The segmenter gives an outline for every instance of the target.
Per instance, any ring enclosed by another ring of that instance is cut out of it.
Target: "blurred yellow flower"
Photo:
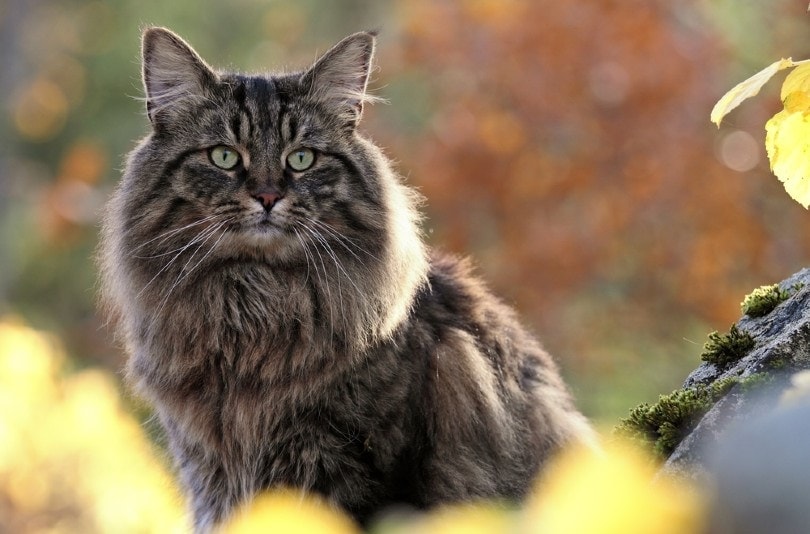
[[[223,530],[224,534],[280,533],[287,534],[359,534],[359,529],[354,522],[341,512],[337,511],[321,500],[313,496],[308,496],[296,491],[279,490],[260,496],[238,514]]]
[[[370,531],[374,533],[397,534],[503,534],[515,532],[519,532],[518,516],[516,510],[509,509],[495,503],[480,502],[475,503],[452,505],[441,507],[429,513],[419,514],[415,512],[405,513],[395,509],[383,515]]]
[[[577,449],[566,452],[554,462],[539,482],[536,493],[525,509],[525,527],[521,532],[551,534],[591,534],[691,534],[701,531],[704,515],[702,500],[691,488],[682,483],[657,474],[656,464],[647,456],[629,445],[615,443],[607,446],[602,453],[587,449]]]
[[[47,532],[118,533],[185,532],[189,530],[182,503],[163,466],[156,456],[140,427],[122,407],[114,380],[105,372],[90,370],[62,376],[64,357],[56,342],[16,321],[0,320],[0,503],[0,524],[11,533]]]
[[[492,504],[480,503],[482,504],[462,505],[440,509],[425,518],[418,529],[403,529],[404,532],[414,532],[414,530],[427,534],[486,534],[514,532],[516,528],[516,521],[512,514],[505,510]]]

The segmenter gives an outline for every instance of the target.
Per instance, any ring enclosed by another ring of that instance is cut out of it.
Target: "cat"
[[[260,491],[283,486],[319,494],[363,524],[389,505],[401,504],[418,509],[482,499],[521,500],[549,457],[567,443],[592,441],[590,424],[576,409],[552,359],[521,326],[512,310],[489,293],[466,261],[428,249],[420,234],[419,196],[396,175],[380,149],[357,131],[365,104],[374,99],[366,90],[375,47],[375,33],[360,32],[346,37],[303,72],[262,76],[216,72],[182,39],[167,29],[152,26],[142,33],[142,72],[151,131],[129,155],[121,180],[107,205],[100,248],[103,299],[128,351],[127,376],[135,391],[153,406],[164,430],[199,533],[212,531]]]

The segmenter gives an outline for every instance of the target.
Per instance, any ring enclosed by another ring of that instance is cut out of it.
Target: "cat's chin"
[[[252,227],[240,231],[230,243],[230,247],[236,252],[243,254],[247,252],[266,261],[276,260],[283,262],[299,252],[300,244],[295,238],[288,233],[271,224],[258,224]]]

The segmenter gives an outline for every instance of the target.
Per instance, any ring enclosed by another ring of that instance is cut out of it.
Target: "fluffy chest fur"
[[[165,317],[151,317],[130,361],[130,376],[137,381],[140,391],[153,402],[168,433],[174,456],[183,460],[182,476],[203,524],[213,523],[260,490],[276,487],[294,487],[327,495],[361,519],[385,504],[414,501],[416,495],[402,484],[409,478],[402,473],[417,470],[411,439],[426,432],[419,393],[425,390],[419,383],[430,364],[428,352],[401,354],[399,345],[407,336],[404,324],[390,340],[364,348],[345,340],[338,317],[329,317],[322,308],[328,292],[301,269],[288,270],[245,264],[212,269],[214,280],[194,280],[208,289],[191,295],[177,294],[178,303],[166,307]]]

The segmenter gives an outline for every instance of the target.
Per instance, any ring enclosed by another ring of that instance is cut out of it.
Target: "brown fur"
[[[374,45],[373,35],[361,32],[342,41],[306,72],[273,76],[248,76],[213,72],[186,43],[166,29],[153,28],[144,32],[144,79],[152,131],[130,155],[122,180],[108,206],[100,254],[105,298],[129,352],[128,375],[137,390],[153,404],[166,431],[182,482],[191,499],[197,531],[207,532],[260,490],[284,485],[319,492],[363,522],[389,504],[404,503],[419,508],[480,498],[521,499],[548,456],[568,441],[591,439],[587,422],[574,408],[552,360],[518,323],[512,311],[493,297],[471,273],[465,262],[426,251],[418,229],[417,196],[399,180],[378,148],[357,132]],[[209,149],[222,145],[237,151],[241,162],[230,171],[215,166]],[[303,147],[314,151],[314,165],[300,173],[290,168],[285,156]],[[271,192],[280,198],[267,208],[260,199]]]

